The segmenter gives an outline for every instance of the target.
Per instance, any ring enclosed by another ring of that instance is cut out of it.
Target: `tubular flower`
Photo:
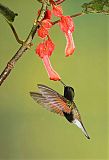
[[[52,24],[49,19],[46,19],[42,21],[41,24],[40,28],[38,30],[38,36],[42,38],[46,38],[46,37],[49,33],[48,32],[49,30],[52,26]]]
[[[61,18],[60,23],[59,21],[59,25],[61,29],[65,34],[65,35],[67,42],[65,50],[66,56],[69,56],[73,54],[75,49],[74,41],[73,40],[72,33],[74,30],[74,24],[72,18],[69,16],[63,16],[62,9],[60,6],[56,6],[53,2],[52,6],[53,14],[56,16]]]
[[[56,71],[55,72],[51,65],[48,55],[45,55],[43,58],[43,62],[46,69],[49,77],[51,81],[52,80],[56,81],[61,79],[59,75],[58,75]]]
[[[46,11],[45,15],[43,19],[40,23],[40,27],[37,32],[39,37],[43,38],[47,38],[45,37],[49,34],[49,30],[52,26],[52,23],[50,22],[51,16],[51,11],[50,10],[46,10]],[[38,15],[40,12],[41,11],[38,11]]]
[[[67,42],[65,50],[66,56],[69,56],[74,53],[75,47],[72,35],[72,33],[74,30],[74,24],[71,17],[69,16],[62,16],[60,21],[59,24],[61,29],[65,34],[65,35]]]
[[[45,15],[42,21],[40,23],[39,21],[39,26],[40,26],[37,32],[39,37],[43,39],[43,43],[42,41],[36,48],[36,52],[42,60],[44,64],[46,70],[51,81],[52,80],[59,80],[61,79],[59,75],[56,73],[52,67],[49,59],[52,54],[54,50],[55,46],[51,39],[50,40],[49,31],[51,28],[55,23],[53,23],[51,22],[52,12],[54,15],[55,16],[60,18],[58,25],[59,23],[60,28],[64,33],[67,41],[65,51],[66,56],[69,56],[74,53],[75,47],[72,35],[72,32],[74,32],[74,24],[72,18],[69,16],[65,16],[64,17],[62,7],[60,5],[56,5],[63,2],[65,0],[49,0],[50,3],[52,7],[52,10],[46,10]],[[38,11],[38,14],[40,14],[40,11]]]
[[[61,79],[59,75],[55,72],[51,65],[49,58],[53,52],[54,50],[55,45],[54,44],[49,37],[48,40],[44,41],[44,42],[39,44],[36,49],[36,55],[37,53],[42,60],[44,64],[45,68],[47,71],[48,75],[51,81],[52,80],[56,80],[54,81],[59,80]]]

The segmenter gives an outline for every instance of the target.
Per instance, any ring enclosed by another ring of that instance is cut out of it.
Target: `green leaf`
[[[6,19],[7,20],[10,22],[13,22],[15,18],[15,16],[19,15],[18,14],[13,12],[14,11],[12,11],[7,7],[3,5],[0,3],[0,12]]]
[[[93,0],[88,3],[84,3],[82,6],[84,14],[85,13],[100,13],[109,14],[109,0]]]

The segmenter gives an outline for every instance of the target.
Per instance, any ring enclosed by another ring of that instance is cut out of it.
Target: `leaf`
[[[15,13],[7,7],[3,5],[0,3],[0,12],[6,19],[7,20],[10,22],[13,22],[15,18],[15,16],[19,15],[16,13]]]
[[[93,0],[88,3],[84,3],[82,6],[84,14],[85,13],[100,13],[109,14],[109,0]]]

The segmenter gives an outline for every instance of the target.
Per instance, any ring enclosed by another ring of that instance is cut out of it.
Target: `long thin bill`
[[[87,138],[90,139],[90,138],[84,126],[83,127],[83,123],[76,119],[72,121],[74,122],[73,123],[79,127]]]

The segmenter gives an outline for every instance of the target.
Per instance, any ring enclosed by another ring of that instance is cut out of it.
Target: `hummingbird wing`
[[[40,91],[40,93],[32,92],[30,92],[31,97],[39,104],[43,106],[52,112],[59,114],[63,116],[64,115],[63,112],[68,113],[72,112],[71,111],[71,110],[67,104],[67,99],[66,99],[61,95],[52,89],[44,85],[40,84],[38,84],[38,87]]]

